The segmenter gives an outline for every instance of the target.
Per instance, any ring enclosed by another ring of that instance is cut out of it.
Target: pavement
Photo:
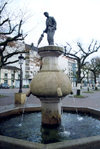
[[[73,98],[75,97],[73,95],[69,95],[63,98],[62,101],[62,105],[68,107],[87,107],[95,109],[100,110],[100,90],[98,91],[93,91],[93,93],[84,93],[85,90],[86,92],[86,88],[84,88],[81,90],[81,94],[85,96],[85,98]],[[18,89],[0,89],[0,95],[4,95],[4,97],[0,97],[0,112],[5,111],[3,110],[8,110],[16,107],[16,105],[14,103],[14,99],[15,93],[18,93]],[[28,96],[26,103],[25,104],[26,107],[31,106],[41,106],[41,104],[40,100],[36,97],[32,95],[31,94],[29,98]],[[73,88],[74,95],[76,94],[76,88]],[[29,90],[27,89],[23,89],[23,92],[25,93]],[[19,105],[22,106],[23,108],[23,105]]]

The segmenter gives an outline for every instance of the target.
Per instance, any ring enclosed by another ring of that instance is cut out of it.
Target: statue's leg
[[[55,30],[51,31],[48,31],[47,34],[47,38],[49,45],[54,45],[54,36]]]

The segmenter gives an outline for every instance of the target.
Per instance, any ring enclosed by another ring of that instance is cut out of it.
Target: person
[[[43,33],[47,33],[47,40],[49,44],[50,45],[54,45],[54,36],[57,24],[54,18],[54,17],[49,16],[49,13],[48,12],[44,12],[45,17],[47,18],[46,21],[46,28],[43,32]]]

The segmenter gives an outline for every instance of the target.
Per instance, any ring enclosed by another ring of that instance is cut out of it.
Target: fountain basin
[[[58,149],[75,149],[75,146],[78,149],[78,148],[82,149],[83,148],[87,149],[90,148],[91,145],[93,149],[99,148],[100,146],[100,136],[96,136],[90,137],[74,140],[69,140],[57,143],[53,143],[45,145],[40,143],[34,143],[26,141],[7,137],[3,136],[0,136],[0,139],[1,149],[4,148],[8,148],[6,149],[11,148],[9,149],[13,148],[13,144],[15,148],[19,147],[19,149],[23,146],[23,148],[29,148],[33,147],[33,149],[35,148],[39,149],[37,148],[43,148],[43,147],[47,148],[47,147],[49,148],[56,149],[60,148]],[[100,111],[98,111],[94,109],[79,107],[77,108],[79,113],[83,113],[95,116],[98,118],[100,115]],[[8,116],[17,114],[17,113],[21,113],[22,109],[23,108],[16,108],[15,110],[13,109],[7,112],[8,111],[3,112],[0,114],[0,118]],[[40,111],[40,107],[28,107],[24,110],[27,111]],[[63,110],[69,112],[75,112],[75,108],[71,107],[63,107]],[[29,143],[28,144],[28,145],[25,144]],[[15,141],[15,145],[14,143]],[[68,133],[67,134],[68,136]]]

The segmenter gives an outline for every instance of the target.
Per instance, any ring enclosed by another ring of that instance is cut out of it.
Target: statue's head
[[[48,12],[44,12],[44,14],[47,18],[49,15],[49,13]]]

